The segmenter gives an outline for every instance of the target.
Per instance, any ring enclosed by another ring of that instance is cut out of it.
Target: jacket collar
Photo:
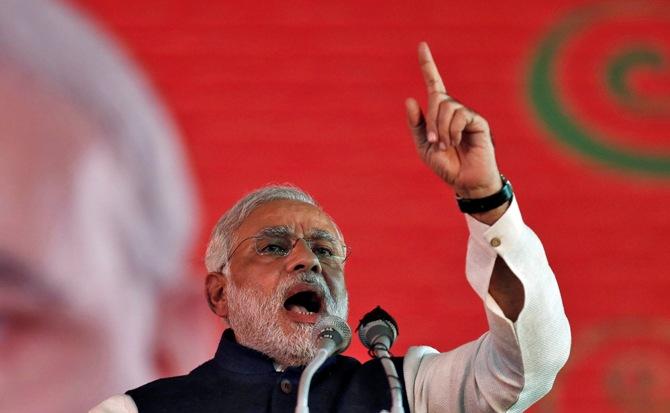
[[[226,329],[223,333],[216,352],[214,359],[219,366],[225,370],[238,373],[251,374],[264,374],[277,372],[274,361],[266,355],[258,351],[241,345],[236,341],[234,333],[232,329]],[[320,369],[335,363],[335,357],[329,357]],[[299,367],[290,367],[285,370],[300,372],[304,369],[304,365]]]
[[[255,350],[245,347],[237,343],[233,329],[226,329],[223,333],[214,358],[218,365],[226,370],[239,373],[255,374],[264,373],[275,372],[274,364],[272,359],[264,354]]]

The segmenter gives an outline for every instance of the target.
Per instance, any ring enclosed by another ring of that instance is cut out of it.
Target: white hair
[[[314,206],[320,207],[311,195],[296,186],[286,184],[282,185],[269,185],[258,189],[248,194],[241,199],[219,219],[213,230],[206,250],[205,261],[207,272],[221,271],[225,267],[234,242],[234,233],[254,210],[262,205],[275,200],[289,200],[303,202]]]

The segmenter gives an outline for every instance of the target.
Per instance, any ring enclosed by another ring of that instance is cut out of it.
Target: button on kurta
[[[287,379],[283,379],[280,383],[280,387],[283,393],[287,394],[291,393],[292,389],[292,383]]]
[[[497,247],[501,245],[501,240],[499,238],[495,237],[490,240],[490,245],[493,247]]]

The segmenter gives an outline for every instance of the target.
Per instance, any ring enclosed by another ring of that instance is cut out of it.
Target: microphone
[[[349,345],[351,341],[351,329],[344,320],[339,317],[332,315],[323,316],[320,321],[316,323],[313,330],[315,343],[318,349],[316,354],[312,361],[307,365],[301,376],[299,387],[295,412],[298,413],[308,413],[308,395],[312,378],[315,373],[328,357],[343,352]]]
[[[394,342],[398,335],[398,327],[394,318],[379,306],[378,306],[368,313],[360,320],[358,328],[359,337],[364,346],[370,350],[371,356],[377,347],[384,350],[388,351]]]
[[[379,306],[378,306],[368,313],[361,319],[357,328],[361,342],[368,349],[371,357],[375,357],[379,359],[385,371],[389,384],[392,404],[390,413],[404,413],[402,394],[402,384],[389,354],[389,350],[397,337],[399,329],[394,318]]]
[[[350,345],[352,333],[350,328],[346,322],[339,317],[332,315],[327,315],[314,325],[314,339],[320,351],[322,349],[327,351],[327,357],[343,352]]]

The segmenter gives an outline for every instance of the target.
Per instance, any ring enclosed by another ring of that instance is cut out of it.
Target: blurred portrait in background
[[[575,0],[544,2],[435,1],[370,3],[352,1],[287,3],[283,2],[71,0],[7,0],[0,3],[0,412],[84,412],[104,399],[162,377],[181,375],[212,356],[222,329],[207,307],[204,291],[206,236],[225,208],[263,184],[292,182],[318,199],[337,220],[353,253],[347,259],[350,324],[378,304],[395,316],[402,332],[392,350],[399,356],[422,342],[442,351],[477,338],[487,327],[481,304],[463,275],[468,233],[452,195],[439,179],[424,179],[425,168],[408,141],[403,101],[423,86],[416,72],[415,45],[428,41],[450,96],[472,105],[492,124],[501,170],[512,182],[525,220],[541,238],[558,279],[573,338],[570,357],[551,390],[529,413],[668,412],[670,403],[670,308],[663,292],[670,287],[665,244],[670,225],[667,210],[670,203],[670,3],[658,0],[590,2]],[[346,354],[363,361],[369,350],[355,339]]]
[[[108,38],[88,20],[63,3],[19,0],[3,2],[0,18],[0,412],[82,412],[104,396],[172,370],[180,371],[180,365],[190,366],[206,339],[190,317],[200,306],[186,305],[190,288],[184,288],[187,259],[197,221],[195,193],[174,124],[139,71]]]

